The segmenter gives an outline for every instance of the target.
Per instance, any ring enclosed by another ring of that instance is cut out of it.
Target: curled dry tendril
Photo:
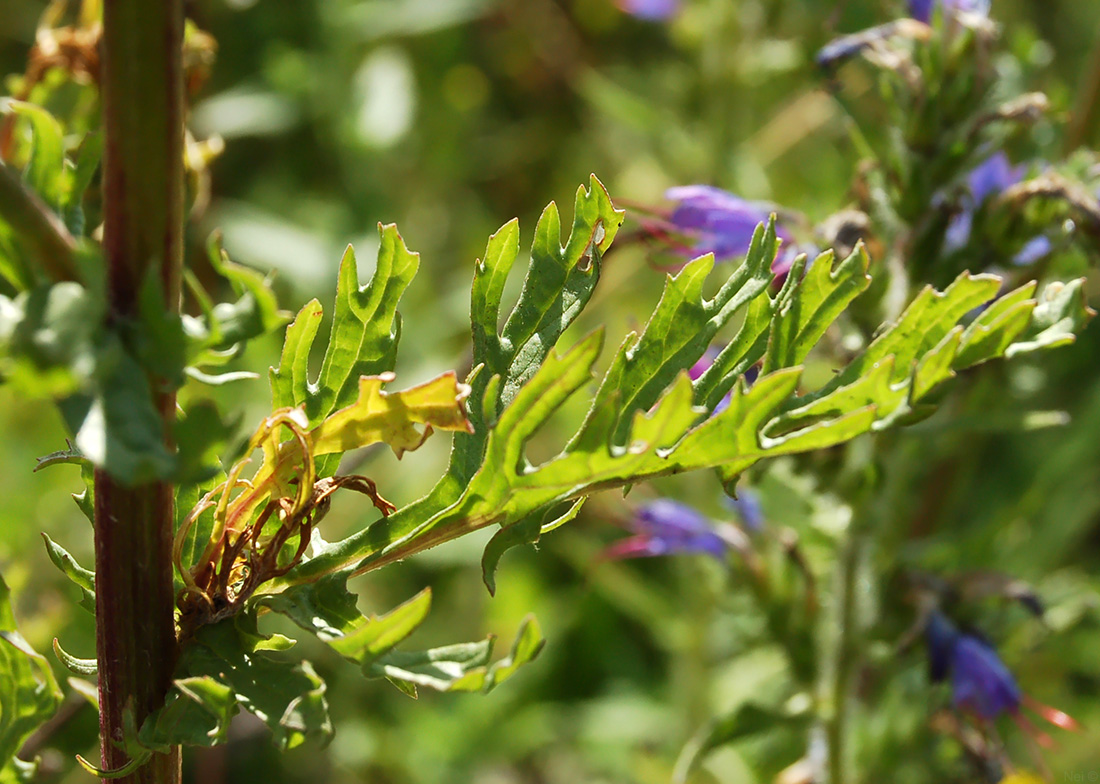
[[[234,615],[263,582],[282,576],[301,561],[310,542],[313,528],[327,514],[333,494],[343,487],[366,495],[385,517],[396,507],[380,495],[374,482],[365,476],[351,475],[316,478],[313,443],[305,415],[300,409],[282,409],[266,417],[250,441],[246,456],[233,465],[224,481],[203,496],[184,520],[176,535],[173,548],[173,562],[184,583],[178,597],[181,637],[187,636],[200,626]],[[213,508],[214,523],[206,546],[194,565],[183,564],[183,547],[198,518]],[[264,459],[252,480],[240,476],[251,461],[251,452],[262,448]],[[292,437],[283,443],[278,440],[283,428],[289,429]]]

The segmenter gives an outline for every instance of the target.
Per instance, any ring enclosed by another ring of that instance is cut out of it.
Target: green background
[[[404,331],[397,371],[403,386],[465,363],[469,279],[488,234],[517,215],[527,243],[543,204],[554,198],[568,216],[574,189],[595,171],[614,197],[658,204],[666,187],[703,181],[804,212],[815,223],[848,204],[856,161],[842,115],[813,66],[813,53],[834,36],[887,21],[900,10],[890,2],[689,0],[675,21],[653,25],[625,16],[608,0],[298,0],[283,2],[189,2],[191,18],[218,41],[217,63],[194,102],[191,126],[198,138],[220,133],[227,149],[212,165],[212,200],[189,228],[190,253],[201,254],[206,235],[218,226],[233,259],[275,271],[283,307],[294,310],[314,295],[329,303],[342,248],[354,242],[365,276],[377,244],[377,222],[395,222],[424,265],[403,303]],[[525,613],[536,612],[549,643],[536,662],[487,698],[424,693],[415,703],[383,682],[369,682],[321,645],[299,643],[328,683],[337,736],[327,751],[306,747],[278,756],[258,723],[240,721],[228,747],[187,755],[187,780],[516,784],[666,782],[680,747],[703,722],[770,688],[781,676],[781,656],[760,641],[759,617],[722,567],[697,557],[608,564],[595,561],[630,507],[617,495],[593,499],[576,522],[503,559],[495,600],[482,587],[478,562],[486,535],[456,542],[353,583],[364,609],[385,610],[431,584],[436,607],[416,641],[426,646],[495,633],[508,642]],[[1075,346],[1013,367],[986,368],[940,417],[889,439],[903,564],[878,564],[887,575],[904,565],[941,572],[994,569],[1031,581],[1050,608],[1046,625],[997,603],[984,620],[1025,691],[1074,715],[1085,727],[1044,755],[1054,777],[1100,769],[1100,626],[1097,622],[1100,536],[1100,338],[1095,324]],[[0,566],[15,595],[23,634],[41,651],[56,637],[78,657],[94,651],[92,618],[74,603],[75,590],[49,563],[37,532],[45,531],[87,564],[91,562],[91,530],[67,495],[81,487],[74,469],[31,474],[35,457],[62,448],[63,428],[50,405],[20,401],[0,387]],[[927,732],[928,715],[950,698],[928,687],[922,646],[894,656],[891,647],[911,617],[888,581],[884,617],[862,673],[858,744],[873,750],[867,780],[944,781],[958,747]],[[1007,47],[1025,62],[1025,84],[1050,94],[1056,119],[1073,108],[1100,39],[1100,3],[993,1]],[[647,315],[663,283],[629,217],[590,310],[617,335]],[[803,463],[785,462],[756,477],[769,522],[810,535],[830,524],[828,487],[808,496]],[[798,759],[805,736],[769,732],[716,753],[694,782],[753,782],[753,765],[773,771]],[[445,462],[446,439],[440,438],[398,464],[388,452],[365,453],[361,466],[399,506],[426,490]],[[43,3],[0,0],[0,72],[21,72]],[[49,777],[84,780],[69,758],[95,746],[95,716],[84,708],[45,759]],[[717,481],[699,475],[636,489],[629,503],[664,493],[691,500],[716,518],[725,515]],[[252,422],[270,406],[266,381],[236,383],[217,392],[228,410]],[[1034,431],[974,424],[993,409],[1008,423],[1035,409],[1069,411],[1071,425]],[[341,499],[324,522],[330,541],[371,519],[357,499]],[[1015,760],[1035,766],[1019,731],[1007,720],[1000,727]],[[251,351],[241,366],[262,371],[277,359],[275,339]],[[856,100],[872,86],[854,81],[846,89]]]

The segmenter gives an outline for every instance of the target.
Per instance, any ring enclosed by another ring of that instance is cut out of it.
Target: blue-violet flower
[[[713,253],[717,262],[743,256],[748,252],[756,226],[767,222],[770,212],[758,204],[750,202],[724,190],[708,185],[689,185],[669,189],[664,196],[676,204],[669,218],[672,230],[686,237],[689,243],[678,249],[682,255],[693,256]],[[772,271],[782,278],[789,270],[797,253],[789,232],[783,225],[776,224],[776,234],[785,243],[772,265]]]
[[[1021,705],[1025,705],[1051,723],[1066,729],[1077,729],[1077,723],[1065,713],[1036,702],[1021,691],[1013,676],[991,645],[977,635],[961,631],[940,612],[934,611],[929,617],[925,631],[930,663],[930,675],[933,682],[939,682],[951,677],[952,701],[956,708],[971,714],[983,721],[989,722],[1004,714],[1010,715],[1023,728],[1045,745],[1051,744],[1050,738],[1035,729],[1020,711]]]
[[[937,4],[942,5],[945,10],[953,12],[966,12],[988,16],[991,5],[991,0],[909,0],[909,12],[911,17],[927,24],[931,22],[934,9]]]
[[[944,247],[947,252],[956,251],[966,246],[970,240],[975,213],[984,202],[1025,179],[1028,167],[1023,164],[1013,166],[1003,151],[999,151],[973,169],[967,176],[967,194],[964,199],[961,211],[952,218],[945,232]],[[1014,265],[1021,266],[1030,265],[1050,253],[1053,247],[1049,238],[1041,234],[1028,241],[1011,260]]]
[[[663,21],[669,19],[678,12],[680,5],[680,0],[617,0],[617,4],[621,10],[638,18],[653,21]]]
[[[708,554],[724,562],[730,550],[730,544],[714,530],[708,520],[693,508],[670,499],[661,498],[640,507],[628,525],[633,532],[632,536],[614,543],[604,551],[604,557],[612,559],[661,556],[679,553]]]

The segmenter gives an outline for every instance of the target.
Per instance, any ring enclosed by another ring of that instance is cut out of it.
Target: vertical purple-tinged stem
[[[136,319],[138,294],[149,275],[160,277],[167,308],[178,309],[182,260],[183,162],[182,0],[105,0],[104,9],[101,85],[106,146],[103,171],[104,243],[110,319]],[[127,762],[126,754],[114,744],[122,737],[124,710],[132,709],[137,725],[163,702],[176,660],[171,555],[173,516],[172,486],[162,482],[133,485],[100,469],[95,476],[96,613],[101,723],[101,760],[104,768],[115,769]],[[180,779],[179,750],[155,757],[124,780],[136,783],[176,784]],[[167,425],[174,416],[175,394],[158,391],[157,405]]]

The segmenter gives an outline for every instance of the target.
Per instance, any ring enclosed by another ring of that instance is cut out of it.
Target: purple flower
[[[638,18],[653,21],[664,21],[675,15],[679,11],[680,0],[617,0],[617,4],[621,10]]]
[[[688,239],[688,244],[679,248],[682,255],[697,256],[712,252],[718,262],[745,255],[748,251],[757,226],[768,221],[769,212],[758,204],[748,201],[716,187],[704,185],[691,185],[672,188],[666,191],[665,198],[677,203],[669,218],[672,230]],[[772,264],[772,271],[779,277],[785,276],[798,252],[786,227],[776,224],[776,234],[785,244]]]
[[[742,377],[747,388],[751,387],[756,381],[759,376],[760,370],[760,365],[756,364],[746,370]],[[807,268],[810,267],[808,263]]]
[[[700,378],[706,370],[710,368],[720,353],[720,349],[712,346],[706,350],[703,354],[688,371],[690,379],[694,382]]]
[[[829,42],[815,54],[815,63],[819,68],[828,69],[850,59],[864,50],[870,45],[870,41],[864,35],[848,35]]]
[[[991,646],[976,636],[961,632],[940,613],[934,612],[929,619],[926,630],[932,681],[941,681],[950,676],[952,685],[952,699],[956,708],[968,711],[983,719],[991,720],[1004,713],[1012,714],[1019,710],[1021,693],[1012,675]]]
[[[991,721],[1003,714],[1008,714],[1042,743],[1050,739],[1035,729],[1020,712],[1022,703],[1055,725],[1068,729],[1077,729],[1077,723],[1067,714],[1036,702],[1022,693],[1013,676],[991,645],[976,635],[960,631],[955,625],[937,610],[929,616],[925,631],[928,648],[931,680],[935,683],[951,678],[952,700],[955,707],[986,721]]]
[[[712,252],[718,262],[746,254],[757,226],[768,221],[769,213],[759,206],[716,187],[704,185],[690,185],[672,188],[666,191],[665,198],[677,203],[669,219],[675,229],[692,238],[691,252],[699,255]],[[791,236],[781,227],[777,226],[777,235],[788,241]]]
[[[945,230],[943,245],[946,252],[955,252],[965,247],[969,242],[973,226],[974,206],[967,202],[960,211],[952,216]]]
[[[1027,242],[1012,258],[1012,264],[1019,266],[1028,266],[1038,261],[1051,253],[1053,249],[1053,243],[1046,235],[1038,235]]]
[[[1023,164],[1012,166],[1003,150],[999,151],[972,170],[967,178],[968,187],[976,205],[980,205],[988,198],[1022,181],[1027,172],[1027,166]]]
[[[988,16],[991,5],[991,0],[909,0],[909,12],[911,17],[927,24],[931,22],[935,6],[940,3],[946,11],[955,12],[966,12]]]
[[[975,213],[984,202],[1023,180],[1027,173],[1027,166],[1023,164],[1013,166],[1003,151],[998,151],[976,167],[966,176],[967,192],[960,211],[953,216],[946,229],[944,239],[944,249],[948,252],[954,252],[966,246],[970,240]],[[1027,242],[1011,260],[1016,266],[1024,266],[1034,263],[1051,251],[1053,245],[1047,237],[1038,235]]]
[[[931,19],[936,0],[909,0],[909,12],[910,16],[927,24]]]
[[[992,647],[980,639],[970,635],[960,635],[954,644],[952,686],[954,703],[957,707],[966,709],[983,718],[992,720],[1003,713],[1012,714],[1019,710],[1022,694],[1014,678]]]
[[[629,525],[634,535],[615,543],[604,551],[604,557],[612,559],[661,556],[679,553],[694,553],[710,555],[724,562],[731,547],[726,540],[716,533],[707,519],[692,508],[670,499],[658,499],[639,508]]]

